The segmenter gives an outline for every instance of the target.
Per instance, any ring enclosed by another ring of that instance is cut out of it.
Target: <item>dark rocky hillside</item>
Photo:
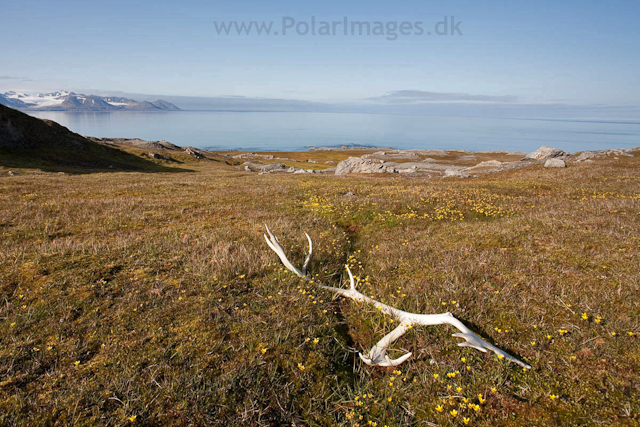
[[[79,171],[96,170],[152,170],[157,171],[165,169],[152,162],[118,149],[95,142],[75,133],[53,121],[37,119],[19,111],[0,105],[0,165],[5,167],[34,168],[46,170],[64,170],[75,169]]]

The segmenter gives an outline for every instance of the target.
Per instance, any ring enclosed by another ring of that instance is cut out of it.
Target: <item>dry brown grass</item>
[[[550,170],[539,166],[466,180],[391,176],[326,176],[256,175],[219,163],[187,163],[194,173],[57,175],[52,174],[0,177],[0,425],[282,425],[422,425],[429,422],[441,425],[500,425],[637,425],[639,416],[640,316],[639,302],[640,156]],[[393,347],[414,352],[414,356],[397,371],[364,367],[350,349],[364,351],[394,326],[376,310],[317,291],[284,271],[262,240],[263,223],[270,224],[297,263],[305,258],[304,230],[312,236],[318,251],[311,268],[318,281],[339,286],[345,262],[353,267],[364,293],[405,310],[428,313],[450,311],[487,339],[527,360],[535,368],[529,372],[473,350],[458,348],[447,327],[415,328]]]

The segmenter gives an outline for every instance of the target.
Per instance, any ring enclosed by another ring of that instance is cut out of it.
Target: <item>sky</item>
[[[122,0],[100,1],[72,0],[0,0],[0,92],[11,90],[34,92],[64,89],[82,93],[109,94],[135,93],[167,96],[289,100],[306,105],[358,105],[392,110],[436,105],[473,106],[510,107],[555,106],[585,110],[639,111],[640,31],[640,2],[625,0],[597,1],[593,0],[397,1],[206,1]],[[227,36],[220,28],[234,22],[272,22],[271,34],[237,34],[233,26]],[[353,21],[366,22],[371,30],[376,24],[383,34],[358,34],[349,34]],[[319,24],[337,21],[335,34],[318,35]],[[411,28],[402,35],[396,27],[406,21]],[[448,24],[447,35],[437,35],[443,32],[445,16]],[[316,35],[311,34],[312,16],[316,23]],[[348,35],[343,34],[343,19],[347,19]]]

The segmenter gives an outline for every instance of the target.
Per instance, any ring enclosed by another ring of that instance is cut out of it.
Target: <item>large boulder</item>
[[[545,168],[562,168],[566,167],[566,166],[565,162],[561,159],[555,158],[549,158],[551,159],[547,159],[544,165]]]
[[[568,153],[556,148],[545,146],[541,146],[539,149],[526,155],[524,159],[535,160],[545,160],[551,158],[566,157]]]
[[[365,159],[357,157],[349,157],[349,158],[338,163],[335,174],[338,175],[353,173],[376,173],[395,172],[395,168],[393,166],[385,165],[384,162]]]

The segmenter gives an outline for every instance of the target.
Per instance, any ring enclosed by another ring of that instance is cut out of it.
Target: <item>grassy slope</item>
[[[119,149],[94,142],[80,135],[75,133],[53,121],[37,119],[19,111],[0,105],[0,166],[8,168],[36,169],[50,172],[57,171],[76,173],[84,173],[97,170],[110,171],[120,170],[135,171],[166,172],[179,170],[166,168],[158,162],[153,162]],[[22,135],[18,142],[11,141],[8,135],[13,134],[3,129],[3,125],[16,130]]]
[[[640,323],[639,292],[640,157],[600,161],[556,171],[537,167],[470,180],[430,180],[394,176],[330,177],[249,174],[218,163],[193,164],[197,174],[122,174],[0,176],[0,424],[33,425],[282,425],[422,425],[427,421],[442,425],[462,424],[465,416],[471,425],[637,425],[639,410]],[[304,260],[304,230],[312,236],[317,250],[311,269],[318,281],[338,285],[345,261],[354,267],[364,293],[410,311],[430,313],[449,310],[483,336],[534,365],[530,372],[473,350],[458,348],[449,327],[415,328],[393,346],[415,354],[398,372],[363,366],[348,348],[364,351],[395,325],[372,308],[316,291],[285,272],[262,240],[263,223],[270,223],[296,263]],[[356,198],[342,197],[351,190]]]

